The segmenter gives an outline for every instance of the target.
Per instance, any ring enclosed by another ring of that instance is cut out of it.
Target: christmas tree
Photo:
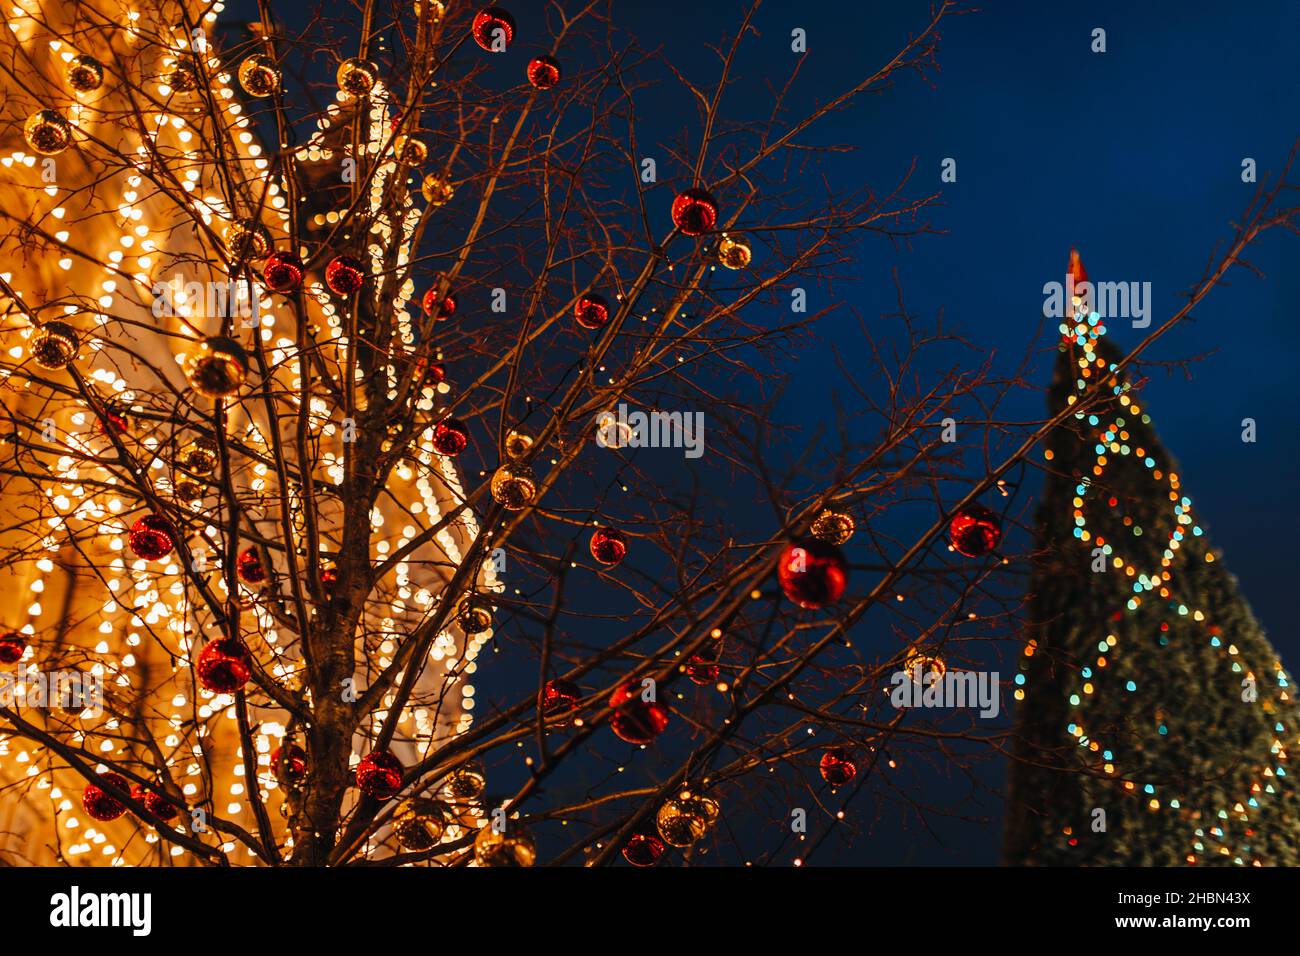
[[[938,3],[871,68],[809,90],[802,6],[748,4],[721,42],[665,24],[693,60],[643,46],[617,19],[623,5],[580,0],[506,7],[421,0],[302,5],[194,0],[12,1],[0,44],[7,93],[0,110],[0,589],[11,598],[0,612],[0,863],[123,866],[491,866],[809,862],[881,824],[885,803],[922,816],[943,803],[913,775],[928,765],[960,770],[992,738],[979,710],[897,706],[888,690],[912,673],[997,695],[997,673],[985,668],[1020,592],[995,580],[1014,562],[1024,460],[1048,429],[989,414],[1025,381],[972,358],[965,342],[894,303],[854,339],[855,361],[839,363],[844,333],[823,342],[814,330],[846,303],[836,290],[863,240],[921,238],[942,190],[912,179],[916,158],[901,150],[897,183],[814,187],[847,147],[824,139],[825,122],[914,75],[929,77],[953,2]],[[821,383],[788,390],[799,356],[814,351],[850,385],[851,409]],[[1252,660],[1261,702],[1275,701],[1274,675]]]
[[[1033,565],[1028,636],[1017,679],[1017,760],[1012,763],[1004,850],[1008,862],[1035,865],[1287,865],[1300,860],[1300,800],[1289,776],[1288,757],[1300,725],[1286,672],[1208,534],[1183,484],[1177,463],[1161,444],[1139,388],[1086,295],[1076,296],[1073,320],[1066,323],[1048,404],[1053,415],[1072,405],[1079,409],[1046,441],[1046,484],[1038,514],[1038,546]],[[1087,278],[1076,255],[1071,271],[1081,284]]]

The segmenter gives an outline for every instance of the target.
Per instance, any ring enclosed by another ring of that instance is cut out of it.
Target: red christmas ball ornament
[[[598,528],[593,534],[590,541],[590,551],[594,559],[604,565],[611,567],[620,563],[627,554],[627,539],[623,533],[613,528]]]
[[[657,701],[645,701],[642,696],[642,685],[638,682],[627,682],[615,690],[608,701],[613,711],[610,721],[611,730],[621,739],[632,744],[648,744],[665,729],[669,721],[668,710]]]
[[[275,749],[271,756],[271,768],[277,780],[283,784],[291,786],[299,783],[306,777],[308,766],[307,755],[302,747],[293,743],[287,743]]]
[[[421,381],[423,387],[435,387],[445,381],[446,375],[445,366],[441,363],[421,361],[422,370]]]
[[[534,88],[544,91],[554,88],[559,82],[561,78],[561,68],[558,61],[548,55],[540,55],[531,60],[527,68],[527,76],[530,83]]]
[[[477,13],[472,23],[472,34],[477,44],[486,51],[497,53],[504,52],[513,40],[515,29],[515,23],[512,16],[502,8],[491,5]]]
[[[711,194],[705,190],[692,187],[677,195],[672,205],[672,218],[675,225],[687,236],[698,236],[713,229],[717,221],[717,205]]]
[[[179,810],[155,790],[147,788],[137,783],[131,786],[131,795],[137,802],[142,803],[147,810],[163,822],[170,822],[178,816]]]
[[[819,768],[823,779],[833,787],[840,787],[852,781],[856,775],[857,767],[844,750],[834,748],[827,751],[820,760]]]
[[[263,280],[268,288],[279,293],[287,293],[295,291],[300,288],[304,273],[303,263],[298,256],[287,252],[275,252],[267,258],[263,271]]]
[[[451,318],[455,314],[457,307],[457,300],[449,291],[444,297],[439,305],[437,298],[437,286],[427,290],[422,300],[422,308],[426,315],[435,315],[440,322]]]
[[[223,638],[211,641],[202,649],[195,666],[198,678],[204,688],[217,694],[234,694],[246,684],[251,676],[252,657],[246,646],[240,639]]]
[[[126,805],[94,783],[88,783],[84,789],[82,802],[84,811],[94,819],[103,822],[111,821],[123,815],[126,811]],[[117,773],[105,772],[98,775],[99,779],[125,792],[130,792],[130,787],[127,780]]]
[[[646,833],[637,833],[630,837],[622,850],[622,854],[627,861],[634,866],[641,867],[653,867],[659,862],[665,850],[665,844],[657,835]]]
[[[327,594],[331,592],[337,581],[337,570],[333,567],[326,567],[320,571],[320,579],[322,587]]]
[[[26,638],[20,632],[9,632],[0,637],[0,665],[10,665],[18,662],[22,657],[27,646]]]
[[[596,294],[588,294],[579,298],[575,305],[574,315],[578,324],[584,328],[591,330],[601,329],[609,320],[609,309],[607,301],[601,296]]]
[[[981,557],[992,552],[999,542],[1002,534],[1000,520],[996,514],[979,504],[970,504],[954,515],[949,524],[948,531],[949,542],[954,550],[968,557]]]
[[[364,284],[366,275],[362,265],[358,260],[350,256],[340,255],[331,260],[326,267],[325,276],[326,283],[331,291],[340,296],[349,296],[360,290]]]
[[[244,583],[252,585],[263,583],[267,578],[268,574],[259,552],[255,547],[248,547],[237,556],[236,567],[237,575]]]
[[[576,684],[561,678],[555,678],[547,681],[543,688],[541,704],[545,716],[556,716],[572,710],[581,697],[581,690]]]
[[[434,449],[440,454],[454,457],[464,451],[468,445],[469,439],[468,428],[461,422],[453,418],[446,418],[435,426],[432,442]]]
[[[720,668],[717,662],[719,655],[719,647],[715,646],[703,649],[690,657],[684,669],[687,676],[693,683],[703,686],[715,683],[720,675]]]
[[[175,548],[176,529],[170,521],[161,515],[151,514],[141,517],[132,524],[127,534],[127,545],[136,557],[146,560],[160,560],[168,555]]]
[[[781,554],[777,569],[779,583],[787,598],[807,610],[820,608],[839,600],[845,590],[848,577],[848,565],[839,548],[816,539],[806,539],[789,544]]]
[[[103,414],[96,422],[96,432],[101,435],[108,435],[110,432],[119,436],[128,433],[130,429],[130,421],[123,410],[113,405],[107,405]]]
[[[401,787],[403,767],[400,761],[390,751],[378,751],[366,755],[359,763],[356,770],[356,782],[358,787],[365,795],[381,801],[387,801],[397,794]]]

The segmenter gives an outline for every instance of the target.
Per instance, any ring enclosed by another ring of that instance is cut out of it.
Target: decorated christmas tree
[[[928,232],[940,184],[923,185],[910,148],[872,158],[897,165],[896,184],[817,185],[848,147],[826,138],[826,121],[935,66],[941,26],[959,5],[939,2],[883,53],[856,50],[810,90],[803,6],[747,4],[723,38],[665,25],[692,58],[645,47],[619,19],[626,5],[584,0],[505,6],[421,0],[302,5],[198,0],[11,1],[0,48],[0,586],[0,864],[93,866],[440,866],[810,864],[876,829],[966,804],[924,785],[924,769],[962,770],[1001,735],[994,654],[1022,592],[1004,582],[1022,518],[1024,461],[1049,428],[989,414],[1025,381],[972,358],[968,343],[904,307],[823,339],[817,323],[852,304],[837,289],[875,239],[899,248]],[[1282,855],[1248,821],[1286,807],[1278,783],[1290,723],[1280,675],[1204,546],[1175,480],[1123,391],[1083,393],[1117,459],[1079,492],[1080,532],[1039,603],[1044,650],[1029,658],[1028,706],[1062,711],[1038,749],[1075,777],[1080,809],[1131,780],[1135,798],[1108,807],[1111,848],[1134,830],[1139,798],[1197,854],[1270,861]],[[1175,605],[1168,659],[1188,662],[1173,690],[1219,696],[1191,707],[1108,644],[1101,664],[1050,631],[1069,621],[1095,644],[1158,608]],[[1115,707],[1092,721],[1051,686],[1068,678]],[[980,689],[981,706],[888,693],[927,680],[945,690]],[[1131,465],[1142,476],[1099,516],[1091,496]],[[1097,676],[1105,668],[1156,697],[1149,715]],[[849,390],[803,384],[795,357],[812,353],[803,374],[839,369]],[[1057,440],[1055,468],[1074,468],[1078,439],[1087,417]],[[1084,578],[1095,535],[1121,566]],[[1154,755],[1197,736],[1203,765]],[[1077,474],[1050,498],[1066,522]],[[1091,359],[1088,317],[1069,354]],[[1101,593],[1131,585],[1132,609]]]
[[[1012,763],[1004,850],[1009,863],[1037,865],[1283,865],[1300,861],[1300,802],[1287,762],[1300,724],[1287,674],[1209,536],[1171,454],[1162,446],[1136,380],[1085,295],[1075,297],[1073,320],[1066,323],[1048,404],[1053,415],[1070,405],[1079,409],[1046,442],[1046,484],[1038,516],[1038,546],[1033,566],[1028,637],[1017,680],[1017,760]],[[1079,284],[1087,278],[1076,255],[1071,271]]]

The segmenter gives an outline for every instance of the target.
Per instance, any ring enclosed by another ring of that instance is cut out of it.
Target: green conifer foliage
[[[1141,395],[1123,372],[1113,372],[1120,355],[1106,340],[1097,316],[1080,311],[1069,326],[1048,403],[1054,414],[1073,399],[1083,409],[1051,436],[1031,586],[1027,643],[1017,679],[1017,759],[1012,762],[1004,851],[1007,863],[1029,865],[1294,865],[1300,862],[1300,802],[1289,759],[1300,724],[1289,677],[1201,523],[1174,461],[1159,441]]]

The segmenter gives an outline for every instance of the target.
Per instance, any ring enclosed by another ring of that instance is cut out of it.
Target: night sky
[[[921,237],[904,250],[870,237],[857,248],[856,282],[835,284],[833,296],[844,309],[820,327],[827,344],[856,341],[857,315],[869,320],[897,309],[891,269],[899,269],[909,311],[929,320],[939,313],[1010,373],[1039,329],[1044,282],[1062,280],[1070,246],[1079,247],[1092,279],[1151,282],[1153,328],[1175,312],[1253,193],[1241,179],[1242,158],[1254,157],[1260,171],[1279,171],[1300,131],[1295,106],[1300,87],[1291,40],[1300,28],[1300,6],[1283,0],[1239,6],[1212,2],[1055,4],[1028,1],[982,3],[982,11],[945,22],[938,70],[927,82],[904,76],[886,93],[826,119],[814,141],[855,144],[857,152],[828,162],[831,188],[891,187],[917,162],[911,195],[942,189],[942,205],[927,218],[944,235]],[[1145,356],[1163,361],[1203,356],[1187,376],[1153,368],[1144,394],[1162,439],[1181,464],[1185,489],[1288,666],[1300,662],[1300,636],[1290,627],[1295,559],[1285,532],[1299,491],[1300,436],[1294,427],[1294,304],[1300,291],[1300,246],[1284,233],[1265,237],[1248,257],[1267,275],[1264,281],[1239,269],[1180,326],[1159,340]],[[925,1],[834,5],[834,16],[809,17],[803,4],[765,3],[756,21],[762,46],[777,50],[793,25],[809,30],[809,52],[801,87],[816,102],[883,63],[929,16]],[[993,816],[993,824],[933,821],[938,837],[881,827],[838,862],[995,864],[1000,840],[997,802],[985,800],[972,813]],[[665,23],[691,22],[692,30],[665,32],[662,43],[679,67],[698,55],[700,41],[720,38],[735,20],[740,4],[619,4],[646,38]],[[814,349],[791,367],[786,420],[806,426],[837,372],[829,349]],[[1046,387],[1055,351],[1054,326],[1041,335],[1033,385]],[[1008,401],[1008,417],[1042,417],[1042,395],[1021,390]],[[1147,333],[1113,322],[1110,336],[1127,350]],[[959,783],[939,772],[925,785],[945,797],[957,794]],[[957,159],[957,183],[940,184],[940,163],[946,157]],[[1258,421],[1258,443],[1241,442],[1241,419]],[[1089,50],[1094,27],[1106,29],[1107,53]],[[757,83],[765,63],[761,51],[745,65]],[[1000,786],[1003,770],[995,764],[981,773],[990,786]]]
[[[939,161],[948,155],[958,159],[958,183],[943,186],[944,205],[931,220],[948,235],[921,239],[907,252],[867,241],[860,250],[860,285],[845,296],[866,317],[894,309],[889,268],[899,266],[911,309],[924,316],[942,309],[969,337],[1014,365],[1037,325],[1044,281],[1061,280],[1070,245],[1079,247],[1092,278],[1151,281],[1154,295],[1153,327],[1175,311],[1255,189],[1240,181],[1241,158],[1253,156],[1261,169],[1279,170],[1300,130],[1295,107],[1300,81],[1289,40],[1300,26],[1300,7],[1292,3],[1096,3],[1084,5],[1001,2],[947,24],[935,88],[904,81],[870,108],[839,116],[832,136],[864,146],[843,175],[887,178],[916,156],[920,175],[938,179]],[[1281,532],[1299,487],[1294,463],[1300,443],[1293,421],[1294,328],[1300,249],[1286,234],[1266,237],[1249,256],[1268,276],[1262,281],[1241,270],[1147,354],[1161,361],[1210,354],[1193,368],[1192,380],[1154,370],[1145,394],[1165,444],[1181,460],[1187,489],[1277,646],[1294,662],[1300,642],[1289,626],[1294,559]],[[827,32],[827,77],[866,57],[869,63],[924,17],[927,3],[869,4],[841,16],[845,28]],[[1095,25],[1107,29],[1108,53],[1091,54],[1087,37]],[[1240,421],[1249,415],[1259,422],[1259,442],[1240,442]],[[1146,334],[1114,324],[1111,336],[1127,349]],[[1039,365],[1046,385],[1051,351]],[[814,382],[820,371],[800,368]],[[1026,400],[1025,415],[1041,410]]]
[[[1279,170],[1300,131],[1294,39],[1300,31],[1300,6],[1293,1],[1070,4],[992,0],[981,11],[946,21],[936,71],[926,78],[900,73],[892,88],[822,121],[807,141],[851,144],[857,149],[823,164],[831,191],[891,187],[916,163],[909,196],[941,191],[941,202],[925,218],[938,233],[900,247],[873,236],[858,244],[850,279],[813,292],[813,307],[840,306],[818,329],[822,343],[789,365],[782,419],[810,431],[820,423],[828,392],[840,378],[831,345],[852,362],[858,318],[870,324],[897,308],[891,270],[898,269],[910,311],[929,321],[939,314],[1009,373],[1032,346],[1038,349],[1030,384],[1045,389],[1055,354],[1055,330],[1040,323],[1044,282],[1063,279],[1069,248],[1079,247],[1092,279],[1151,282],[1153,328],[1174,313],[1256,188],[1241,181],[1242,158],[1253,156],[1262,175]],[[1187,375],[1152,370],[1145,403],[1167,448],[1181,460],[1184,488],[1288,666],[1300,667],[1300,637],[1289,627],[1295,560],[1288,540],[1298,494],[1300,438],[1293,426],[1294,303],[1300,295],[1300,245],[1286,233],[1267,236],[1248,256],[1267,276],[1265,280],[1238,269],[1183,325],[1160,340],[1146,357],[1163,361],[1202,356]],[[812,4],[764,2],[738,68],[744,82],[726,103],[738,113],[766,108],[768,76],[780,83],[789,69],[789,30],[806,28],[809,50],[792,109],[824,101],[882,64],[929,20],[929,3],[905,0],[859,4]],[[704,45],[729,38],[744,8],[738,1],[617,0],[619,22],[706,87],[716,77],[716,60]],[[832,862],[996,864],[1000,837],[998,800],[971,809],[987,822],[933,821],[935,835],[885,826]],[[639,102],[648,136],[674,136],[695,117],[685,92],[667,83]],[[1043,417],[1043,393],[1023,388],[1009,399],[1006,416],[1029,420]],[[963,793],[947,774],[923,782],[942,800]],[[1112,323],[1112,338],[1126,350],[1146,334]],[[1242,444],[1240,422],[1250,416],[1258,422],[1258,443]],[[940,183],[940,163],[947,156],[957,160],[957,183]],[[994,762],[981,771],[989,787],[1000,787],[1005,768]],[[1091,32],[1106,29],[1107,53],[1091,53]],[[513,5],[524,30],[533,12]],[[1038,478],[1031,478],[1023,494],[1036,495]]]

